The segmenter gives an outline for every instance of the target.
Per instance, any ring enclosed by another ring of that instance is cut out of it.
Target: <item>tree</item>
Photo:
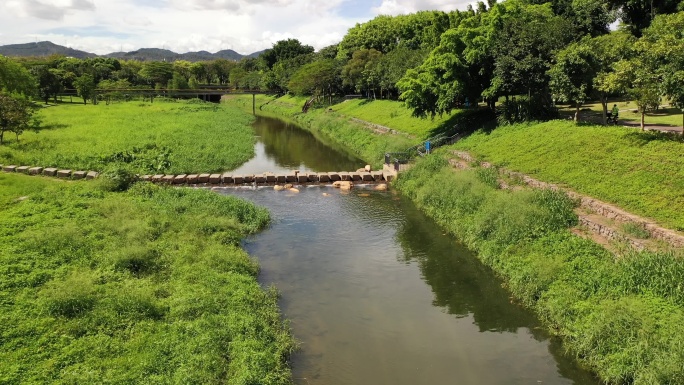
[[[662,81],[662,92],[670,101],[672,105],[682,110],[684,128],[684,11],[676,14],[656,16],[649,28],[645,30],[640,42],[645,45],[648,54],[659,66],[658,72]]]
[[[602,121],[605,126],[607,124],[608,108],[608,96],[611,94],[620,94],[624,92],[620,84],[614,81],[614,64],[621,60],[630,59],[634,54],[634,44],[636,40],[631,34],[623,31],[615,31],[609,34],[596,37],[589,40],[588,43],[592,50],[597,65],[593,88],[596,95],[601,102],[603,111]]]
[[[614,64],[614,72],[610,73],[606,78],[606,83],[611,85],[613,89],[619,90],[628,95],[636,104],[641,117],[640,122],[641,129],[645,130],[645,113],[658,107],[661,101],[660,78],[652,60],[646,56],[637,54],[634,58],[620,61]]]
[[[374,49],[362,49],[353,53],[352,57],[342,69],[342,74],[343,85],[352,87],[358,92],[365,90],[367,91],[367,96],[370,97],[370,93],[379,87],[380,78],[378,65],[382,57],[382,53]]]
[[[83,98],[84,104],[87,104],[88,99],[95,96],[96,84],[93,76],[89,74],[85,74],[75,79],[74,84],[78,95]]]
[[[145,79],[150,86],[160,85],[162,86],[166,86],[168,82],[173,76],[173,67],[171,63],[163,62],[146,62],[143,66],[139,73],[142,78]]]
[[[57,95],[62,90],[62,83],[54,69],[49,68],[47,65],[37,65],[30,70],[37,80],[38,84],[38,94],[41,100],[44,100],[45,104],[47,104],[50,98]]]
[[[19,134],[23,133],[24,129],[33,126],[35,121],[33,120],[34,108],[30,102],[24,99],[8,95],[4,93],[0,92],[0,145],[3,145],[4,136],[5,132],[11,132],[15,133],[18,142],[19,138]]]
[[[325,96],[326,94],[331,95],[334,90],[338,90],[341,85],[340,76],[340,69],[336,60],[332,59],[324,59],[307,64],[301,67],[292,77],[288,86],[289,90],[297,95],[320,95]]]
[[[562,102],[572,102],[575,106],[574,121],[578,123],[580,108],[590,97],[598,66],[591,47],[585,41],[571,44],[557,53],[555,63],[551,68],[548,73],[550,77],[550,89],[555,99]]]
[[[17,93],[25,95],[32,95],[36,90],[36,81],[32,75],[23,66],[11,59],[0,55],[0,91],[5,91],[9,93]]]
[[[298,56],[303,55],[314,54],[314,49],[312,46],[302,45],[300,41],[296,39],[289,39],[276,42],[271,49],[266,50],[260,57],[264,62],[268,69],[272,69],[277,62],[288,59],[292,59]]]
[[[655,0],[651,1],[643,0],[612,0],[614,5],[620,9],[619,16],[622,21],[627,25],[630,32],[636,36],[641,36],[642,31],[650,25],[656,15],[675,13],[682,1],[678,0]]]

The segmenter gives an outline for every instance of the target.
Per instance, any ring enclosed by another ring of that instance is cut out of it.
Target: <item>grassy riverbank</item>
[[[401,175],[396,186],[446,229],[460,238],[476,251],[483,262],[499,273],[515,296],[527,306],[535,310],[553,333],[561,337],[569,351],[609,383],[672,384],[684,382],[684,344],[684,332],[680,326],[684,320],[684,289],[676,283],[684,281],[684,260],[672,254],[634,253],[617,260],[609,252],[592,242],[573,235],[566,229],[576,222],[572,202],[561,194],[547,191],[502,191],[495,188],[496,175],[490,170],[454,172],[443,157],[434,156],[420,162],[411,170]]]
[[[0,172],[0,384],[37,383],[102,383],[291,384],[291,376],[287,361],[294,344],[287,325],[280,318],[275,290],[264,290],[257,282],[258,264],[238,246],[242,238],[268,225],[269,212],[245,201],[204,190],[170,188],[141,183],[129,185],[131,172],[148,172],[159,164],[162,172],[222,170],[240,164],[253,153],[252,118],[241,111],[209,104],[157,102],[151,104],[131,103],[92,106],[63,105],[42,110],[44,130],[24,133],[21,142],[0,146],[1,162],[86,169],[111,170],[95,181],[67,181]]]
[[[281,321],[274,291],[264,292],[256,281],[258,266],[239,246],[240,238],[268,224],[269,214],[264,210],[244,201],[203,190],[165,188],[147,184],[137,184],[127,192],[117,193],[106,191],[104,180],[93,182],[64,182],[20,175],[0,174],[0,348],[0,383],[107,383],[288,384],[290,380],[286,360],[293,346],[289,331]]]
[[[578,126],[571,122],[553,121],[546,123],[500,127],[490,133],[477,133],[454,145],[456,149],[466,150],[479,158],[513,170],[520,171],[545,181],[561,183],[577,191],[615,204],[633,213],[652,218],[669,228],[684,230],[684,165],[682,158],[684,143],[679,139],[663,134],[619,127],[608,127],[589,125]]]
[[[26,131],[20,138],[19,144],[12,136],[7,144],[0,147],[0,164],[33,165],[47,167],[51,166],[79,170],[100,170],[114,164],[124,165],[136,173],[168,173],[172,174],[206,172],[218,172],[235,168],[252,157],[255,139],[249,124],[253,118],[239,110],[204,102],[179,102],[158,100],[153,103],[134,102],[96,105],[62,105],[42,109],[39,114],[43,121],[43,128],[38,132]]]

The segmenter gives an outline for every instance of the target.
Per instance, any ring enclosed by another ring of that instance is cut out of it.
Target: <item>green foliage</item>
[[[34,106],[28,101],[24,99],[8,95],[0,91],[0,146],[4,141],[4,133],[11,132],[16,135],[17,142],[19,141],[19,137],[25,129],[30,127],[35,128],[40,124],[34,117]]]
[[[224,243],[224,239],[238,239],[265,226],[269,219],[267,211],[239,199],[219,195],[206,190],[174,189],[141,183],[122,193],[103,192],[90,182],[60,182],[14,174],[0,174],[0,334],[0,380],[7,383],[123,383],[291,384],[287,360],[294,347],[292,338],[277,309],[277,295],[272,290],[263,291],[256,279],[258,265],[234,243]]]
[[[520,97],[511,99],[502,103],[496,111],[498,124],[503,126],[518,123],[552,119],[558,117],[558,110],[544,101],[536,97],[532,98],[524,97]]]
[[[271,49],[266,50],[260,57],[260,60],[263,60],[267,67],[267,68],[272,69],[277,62],[295,58],[299,56],[311,54],[314,52],[314,48],[307,45],[303,45],[296,39],[289,39],[276,42]]]
[[[183,173],[220,172],[234,168],[252,157],[254,141],[253,134],[249,125],[252,118],[242,111],[215,104],[197,101],[193,102],[143,104],[131,102],[87,107],[80,105],[66,105],[42,110],[39,115],[44,120],[44,130],[24,133],[21,144],[10,143],[0,154],[0,163],[62,167],[78,170],[102,170],[113,163],[127,167],[137,174],[156,173],[179,174]]]
[[[19,93],[27,96],[35,94],[36,85],[36,81],[30,73],[25,68],[15,61],[9,58],[0,55],[0,91],[4,91],[10,93]]]
[[[617,261],[606,250],[592,242],[572,235],[567,229],[578,221],[573,211],[574,203],[563,193],[547,190],[509,192],[495,189],[481,171],[466,171],[454,172],[442,157],[430,156],[399,177],[396,186],[446,229],[478,251],[480,259],[503,277],[514,296],[527,306],[535,310],[553,333],[562,338],[566,348],[607,383],[659,384],[680,382],[684,377],[681,323],[684,319],[684,288],[680,283],[684,277],[684,259],[673,253],[633,252]]]
[[[683,230],[684,222],[681,213],[684,209],[684,203],[681,193],[684,189],[684,174],[679,157],[683,150],[683,144],[656,133],[641,133],[615,127],[589,126],[577,126],[569,122],[553,121],[534,125],[517,125],[499,128],[489,133],[478,133],[462,140],[454,146],[459,149],[466,150],[494,164],[525,173],[546,181],[564,184],[576,191],[617,205],[631,212],[654,219],[668,227]]]
[[[313,62],[302,66],[292,76],[288,85],[288,89],[296,95],[321,95],[340,89],[339,64],[333,59],[326,59]]]
[[[74,80],[74,86],[76,89],[78,95],[83,98],[84,104],[86,104],[88,99],[89,99],[95,95],[96,84],[93,76],[89,74],[84,74]]]
[[[129,168],[113,165],[114,166],[109,166],[102,172],[98,181],[99,185],[103,190],[113,192],[118,192],[127,190],[137,180],[137,176]]]

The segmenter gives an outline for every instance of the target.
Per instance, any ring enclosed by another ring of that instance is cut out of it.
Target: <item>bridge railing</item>
[[[401,164],[407,164],[416,156],[424,156],[429,154],[433,150],[439,147],[452,144],[463,138],[463,134],[450,135],[452,136],[442,135],[437,135],[426,140],[417,145],[413,146],[402,152],[391,152],[385,153],[385,164],[394,166],[395,171],[399,171]]]

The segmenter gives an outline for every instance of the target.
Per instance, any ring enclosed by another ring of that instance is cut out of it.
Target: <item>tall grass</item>
[[[291,382],[287,360],[293,347],[293,340],[278,311],[277,294],[272,290],[264,291],[257,282],[258,265],[238,246],[241,238],[264,227],[270,220],[266,211],[242,200],[218,195],[206,190],[174,189],[139,183],[124,192],[110,192],[90,182],[61,182],[10,174],[0,174],[0,353],[0,383],[112,383],[287,384]]]
[[[0,164],[31,165],[101,171],[114,164],[127,167],[137,173],[167,173],[172,174],[226,171],[239,166],[253,156],[254,136],[249,125],[253,118],[238,109],[201,102],[157,102],[151,104],[137,102],[91,105],[62,105],[43,109],[40,113],[44,127],[38,132],[27,131],[20,138],[20,142],[11,141],[0,147]]]
[[[400,176],[396,184],[398,188],[445,228],[462,239],[477,252],[481,260],[501,275],[516,298],[537,312],[551,332],[562,338],[568,351],[593,370],[605,381],[612,384],[684,384],[684,330],[680,326],[684,319],[684,260],[673,253],[634,252],[617,261],[609,252],[592,242],[573,235],[566,229],[578,220],[572,210],[575,203],[561,193],[552,191],[503,191],[495,188],[485,173],[474,171],[453,172],[442,157],[432,156]]]

